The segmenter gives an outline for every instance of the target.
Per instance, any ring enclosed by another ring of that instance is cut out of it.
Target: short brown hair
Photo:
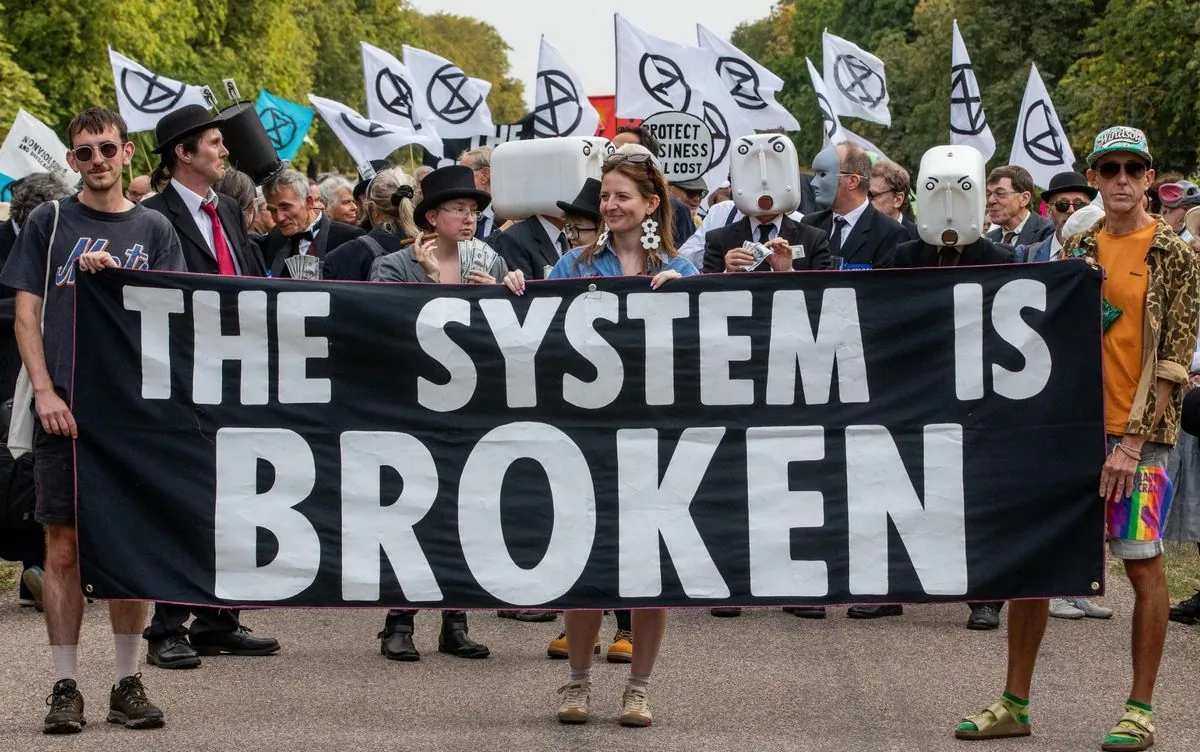
[[[889,189],[903,196],[902,210],[908,207],[911,184],[910,176],[907,170],[897,163],[885,159],[881,159],[873,165],[870,175],[873,178],[880,178],[886,183]]]
[[[990,185],[997,183],[1004,178],[1008,178],[1014,190],[1019,193],[1027,193],[1033,194],[1035,187],[1031,174],[1023,167],[1016,165],[1007,165],[993,169],[987,178],[986,183]]]
[[[128,126],[120,114],[101,107],[92,107],[78,114],[70,123],[68,129],[68,139],[70,147],[74,147],[74,138],[80,133],[85,131],[94,134],[99,134],[110,128],[114,128],[118,131],[121,142],[128,141]]]
[[[846,152],[841,162],[841,171],[848,175],[855,175],[860,176],[859,187],[860,192],[865,193],[870,189],[868,183],[872,167],[870,156],[860,147],[851,143],[843,143]]]

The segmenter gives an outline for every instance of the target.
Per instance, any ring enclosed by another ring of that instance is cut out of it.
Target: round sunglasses
[[[82,145],[72,150],[76,160],[82,163],[87,163],[93,160],[97,147],[103,159],[112,159],[116,157],[120,150],[121,144],[109,141],[102,143],[96,147],[89,145]]]

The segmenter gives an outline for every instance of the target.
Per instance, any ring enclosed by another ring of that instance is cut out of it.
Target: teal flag
[[[275,96],[262,88],[255,107],[267,133],[281,160],[292,160],[299,150],[310,128],[314,115],[313,109]]]

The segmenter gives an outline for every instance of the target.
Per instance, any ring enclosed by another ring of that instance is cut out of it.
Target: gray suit
[[[1014,246],[1019,245],[1032,246],[1037,244],[1054,234],[1054,228],[1053,223],[1035,212],[1031,211],[1021,231],[1010,245]],[[1003,228],[996,228],[987,234],[988,239],[996,243],[1002,243],[1004,232]]]

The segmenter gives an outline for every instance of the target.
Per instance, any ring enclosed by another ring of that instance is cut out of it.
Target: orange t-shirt
[[[1142,369],[1144,309],[1149,273],[1145,260],[1156,230],[1156,223],[1149,223],[1143,228],[1127,234],[1115,235],[1103,230],[1097,234],[1098,260],[1107,275],[1102,287],[1103,299],[1122,310],[1121,314],[1102,337],[1102,351],[1105,421],[1108,434],[1121,435],[1125,433]]]

